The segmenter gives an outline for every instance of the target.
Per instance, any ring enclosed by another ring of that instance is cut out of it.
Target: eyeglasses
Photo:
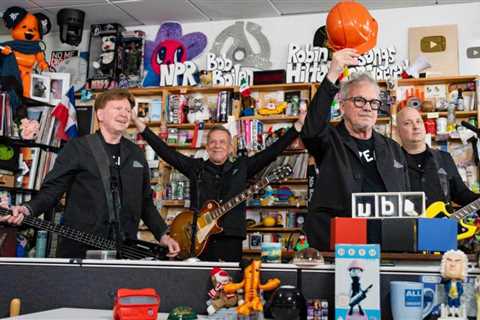
[[[367,102],[369,103],[372,110],[378,110],[382,105],[382,101],[377,99],[374,99],[368,100],[360,96],[355,96],[353,97],[352,97],[344,99],[344,101],[351,100],[355,106],[359,108],[363,108],[366,104]]]

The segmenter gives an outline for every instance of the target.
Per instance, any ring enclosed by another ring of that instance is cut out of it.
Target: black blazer
[[[142,134],[145,139],[162,159],[185,175],[190,181],[190,196],[192,208],[202,207],[206,200],[215,200],[220,202],[229,200],[248,187],[248,180],[272,162],[284,149],[288,147],[293,140],[298,137],[298,133],[294,128],[290,128],[285,134],[269,147],[251,157],[239,157],[234,162],[228,161],[222,166],[217,166],[207,160],[190,158],[178,152],[169,146],[147,127]],[[242,237],[246,236],[245,203],[243,203],[232,209],[220,220],[220,226],[224,228],[223,234],[227,236]],[[197,206],[197,196],[201,205]]]
[[[47,175],[38,194],[30,201],[24,204],[31,209],[33,215],[38,215],[54,207],[66,191],[66,203],[63,223],[81,231],[98,234],[105,237],[109,237],[108,212],[105,192],[99,170],[85,136],[71,140],[66,144],[59,154],[52,169]],[[120,144],[120,170],[122,190],[122,209],[120,213],[121,228],[126,238],[135,239],[140,218],[144,221],[158,241],[168,228],[153,203],[148,164],[141,149],[129,140],[122,138]],[[58,255],[67,257],[71,256],[76,257],[83,254],[86,249],[71,241],[62,241],[59,250]]]
[[[309,212],[307,216],[305,227],[309,242],[321,249],[328,248],[329,218],[333,216],[351,216],[351,193],[361,192],[363,173],[354,168],[361,168],[360,164],[355,167],[351,162],[351,152],[360,163],[357,145],[348,132],[343,121],[335,127],[329,123],[331,110],[331,104],[339,88],[325,78],[319,88],[309,107],[308,112],[301,135],[303,141],[309,152],[315,159],[318,171],[315,183],[315,188],[309,204]],[[406,160],[401,148],[396,142],[374,131],[373,136],[375,145],[377,169],[384,183],[387,192],[409,191],[409,184]],[[321,237],[322,246],[313,238]]]

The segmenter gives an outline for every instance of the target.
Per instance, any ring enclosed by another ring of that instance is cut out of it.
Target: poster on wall
[[[458,75],[459,71],[458,58],[458,34],[457,25],[445,25],[441,26],[433,26],[408,28],[409,61],[415,61],[417,57],[421,55],[425,56],[432,66],[426,71],[429,76],[445,76]]]
[[[198,71],[197,67],[191,60],[201,54],[205,48],[207,43],[207,39],[206,35],[200,32],[195,32],[184,35],[182,33],[182,26],[176,22],[165,22],[160,27],[154,41],[146,41],[144,66],[146,74],[144,79],[143,86],[165,86],[188,85],[197,85],[195,77]]]
[[[250,67],[255,69],[264,70],[268,69],[272,66],[271,57],[271,50],[269,40],[262,31],[261,26],[253,22],[237,21],[220,32],[220,34],[216,37],[209,52],[217,56],[221,56],[232,61],[234,65],[238,64],[244,67]],[[255,51],[253,48],[257,48]]]

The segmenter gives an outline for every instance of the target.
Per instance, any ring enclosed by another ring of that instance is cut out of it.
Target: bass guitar
[[[257,183],[252,185],[247,189],[220,206],[216,201],[207,201],[199,213],[197,219],[196,235],[193,254],[191,251],[192,241],[192,227],[195,213],[192,211],[184,211],[177,215],[170,226],[170,236],[176,240],[180,247],[180,252],[178,256],[181,260],[194,256],[199,256],[204,250],[210,236],[220,233],[223,229],[218,224],[218,220],[233,208],[250,198],[256,193],[265,187],[274,180],[282,179],[288,176],[292,173],[292,169],[288,164],[275,170]]]
[[[98,235],[86,233],[67,226],[57,224],[31,216],[24,216],[22,224],[38,229],[56,233],[63,237],[102,250],[116,250],[117,248],[116,241],[102,237]],[[129,239],[123,242],[120,247],[123,259],[128,259],[135,260],[139,259],[160,260],[166,259],[167,249],[159,245],[149,242],[139,240]],[[4,208],[0,208],[0,216],[11,215],[12,211]]]
[[[480,198],[458,210],[453,213],[449,213],[444,202],[438,201],[431,204],[427,209],[424,216],[428,218],[447,218],[456,220],[458,224],[457,240],[461,240],[469,238],[475,235],[477,227],[472,225],[469,225],[463,222],[463,219],[472,212],[480,209]]]

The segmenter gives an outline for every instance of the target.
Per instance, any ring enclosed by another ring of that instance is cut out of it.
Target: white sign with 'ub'
[[[388,193],[352,193],[352,217],[357,218],[416,218],[421,216],[425,210],[425,192],[392,192]]]

